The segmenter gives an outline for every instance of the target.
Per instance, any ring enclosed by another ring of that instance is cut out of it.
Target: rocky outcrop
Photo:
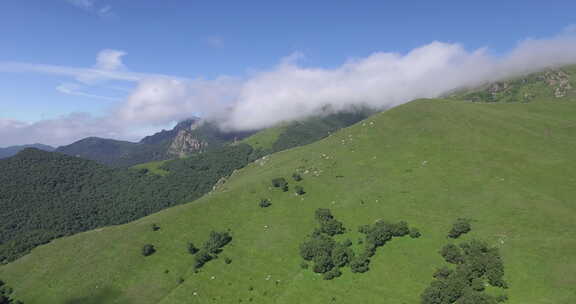
[[[551,70],[544,73],[542,77],[545,82],[553,89],[554,95],[557,99],[565,96],[572,87],[570,83],[570,79],[568,74],[561,70]]]
[[[193,134],[190,129],[184,129],[180,130],[170,145],[168,149],[167,153],[172,156],[183,157],[190,154],[204,151],[207,147],[208,143],[197,138]]]

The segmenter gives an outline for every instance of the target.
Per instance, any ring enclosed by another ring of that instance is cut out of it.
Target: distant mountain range
[[[37,144],[19,145],[11,146],[3,148],[0,148],[0,158],[5,158],[10,157],[27,148],[35,148],[40,150],[49,151],[54,151],[55,149],[54,147],[47,145],[41,144],[35,143]]]
[[[176,158],[221,147],[224,143],[243,138],[253,133],[247,132],[223,132],[213,123],[201,121],[198,117],[180,122],[172,130],[163,130],[150,136],[146,136],[139,143],[109,139],[93,137],[83,139],[66,146],[59,147],[54,151],[74,156],[97,161],[103,164],[119,167],[126,167],[151,161],[163,160]]]

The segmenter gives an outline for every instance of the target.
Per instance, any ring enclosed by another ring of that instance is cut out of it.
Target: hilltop
[[[576,213],[574,179],[576,136],[573,120],[576,114],[576,104],[565,99],[534,101],[527,103],[474,103],[455,100],[432,99],[414,101],[379,114],[332,134],[319,142],[266,156],[238,171],[211,193],[191,203],[174,207],[124,225],[112,226],[59,239],[35,249],[28,255],[0,268],[0,277],[15,288],[14,296],[28,303],[315,303],[417,303],[422,292],[430,282],[435,269],[444,264],[438,250],[450,240],[445,237],[454,220],[461,217],[472,219],[472,231],[462,237],[463,241],[479,238],[500,249],[505,264],[509,303],[573,303],[576,266],[572,252],[576,250],[574,219]],[[393,222],[404,220],[422,232],[420,239],[400,238],[380,249],[371,260],[370,271],[357,275],[346,269],[341,277],[329,281],[300,266],[299,245],[316,226],[313,213],[319,208],[329,208],[348,230],[344,237],[356,242],[360,236],[356,227],[382,219]],[[231,232],[232,240],[221,253],[222,258],[209,262],[196,274],[193,269],[194,258],[187,250],[187,243],[202,244],[211,230]],[[289,192],[272,187],[271,180],[281,177],[289,181]],[[152,244],[157,251],[147,258],[141,254],[143,244]],[[298,196],[293,193],[294,185],[301,185],[307,193]],[[296,171],[304,178],[299,182],[292,181],[291,176]],[[272,206],[261,208],[258,203],[265,197]]]
[[[27,145],[23,145],[11,146],[3,148],[0,148],[0,159],[10,157],[27,148],[34,148],[46,151],[53,151],[55,148],[51,146],[40,144],[31,144]]]

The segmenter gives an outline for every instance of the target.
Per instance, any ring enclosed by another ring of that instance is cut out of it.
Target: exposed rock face
[[[552,87],[554,91],[554,97],[559,98],[566,96],[567,92],[572,89],[569,79],[569,75],[564,72],[565,71],[559,70],[553,70],[545,72],[543,76],[544,80],[548,85],[548,86]]]
[[[550,99],[550,97],[555,98],[561,98],[569,96],[576,96],[576,90],[574,90],[573,82],[576,74],[573,66],[566,69],[549,69],[544,71],[523,76],[512,79],[490,83],[471,91],[466,92],[461,95],[456,94],[452,95],[466,100],[484,102],[528,102],[536,98]]]
[[[174,156],[183,157],[189,154],[198,152],[202,152],[208,145],[208,143],[197,138],[193,134],[190,129],[185,129],[179,131],[177,135],[172,142],[169,147],[167,153]]]

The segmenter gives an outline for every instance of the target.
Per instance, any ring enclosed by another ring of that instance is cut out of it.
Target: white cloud
[[[224,40],[219,36],[211,36],[206,39],[206,43],[211,47],[215,48],[219,48],[224,46]]]
[[[28,143],[43,143],[53,145],[62,145],[71,143],[71,140],[78,140],[85,137],[94,136],[131,139],[122,127],[112,120],[105,118],[97,118],[85,113],[74,113],[53,119],[43,120],[32,123],[28,123],[5,119],[0,118],[0,138],[2,139],[1,146],[5,146]]]
[[[561,35],[547,39],[530,39],[522,42],[505,56],[493,57],[484,49],[469,51],[457,44],[435,42],[422,46],[404,54],[384,52],[376,52],[364,58],[351,59],[336,68],[305,67],[298,64],[302,54],[296,53],[281,60],[277,66],[238,78],[224,76],[213,80],[191,79],[156,74],[132,72],[125,67],[121,60],[125,53],[121,51],[105,50],[100,53],[95,68],[81,68],[9,62],[0,62],[0,72],[28,72],[45,73],[70,77],[80,82],[59,86],[62,93],[88,96],[86,88],[114,82],[128,82],[137,85],[126,97],[111,108],[109,114],[102,118],[74,116],[28,124],[12,121],[0,123],[0,138],[8,139],[0,145],[40,142],[51,144],[68,143],[88,135],[108,137],[132,138],[134,128],[162,125],[194,115],[217,121],[225,129],[243,130],[263,128],[283,121],[297,119],[317,114],[326,106],[338,110],[359,105],[366,105],[384,109],[404,103],[417,98],[438,96],[456,88],[477,86],[484,83],[520,74],[576,62],[576,36],[565,31]],[[52,127],[59,132],[48,132]]]
[[[100,17],[110,17],[114,16],[111,5],[103,5],[98,3],[98,0],[65,0],[74,6],[92,14],[94,14]]]
[[[119,101],[122,99],[118,98],[112,97],[93,94],[87,93],[82,90],[86,88],[85,87],[76,83],[63,83],[56,87],[57,91],[61,93],[69,95],[80,96],[98,99],[110,101]]]
[[[126,52],[118,50],[110,49],[104,49],[98,53],[97,58],[97,62],[95,68],[103,70],[108,70],[112,71],[126,69],[122,61],[122,57],[126,55]]]

